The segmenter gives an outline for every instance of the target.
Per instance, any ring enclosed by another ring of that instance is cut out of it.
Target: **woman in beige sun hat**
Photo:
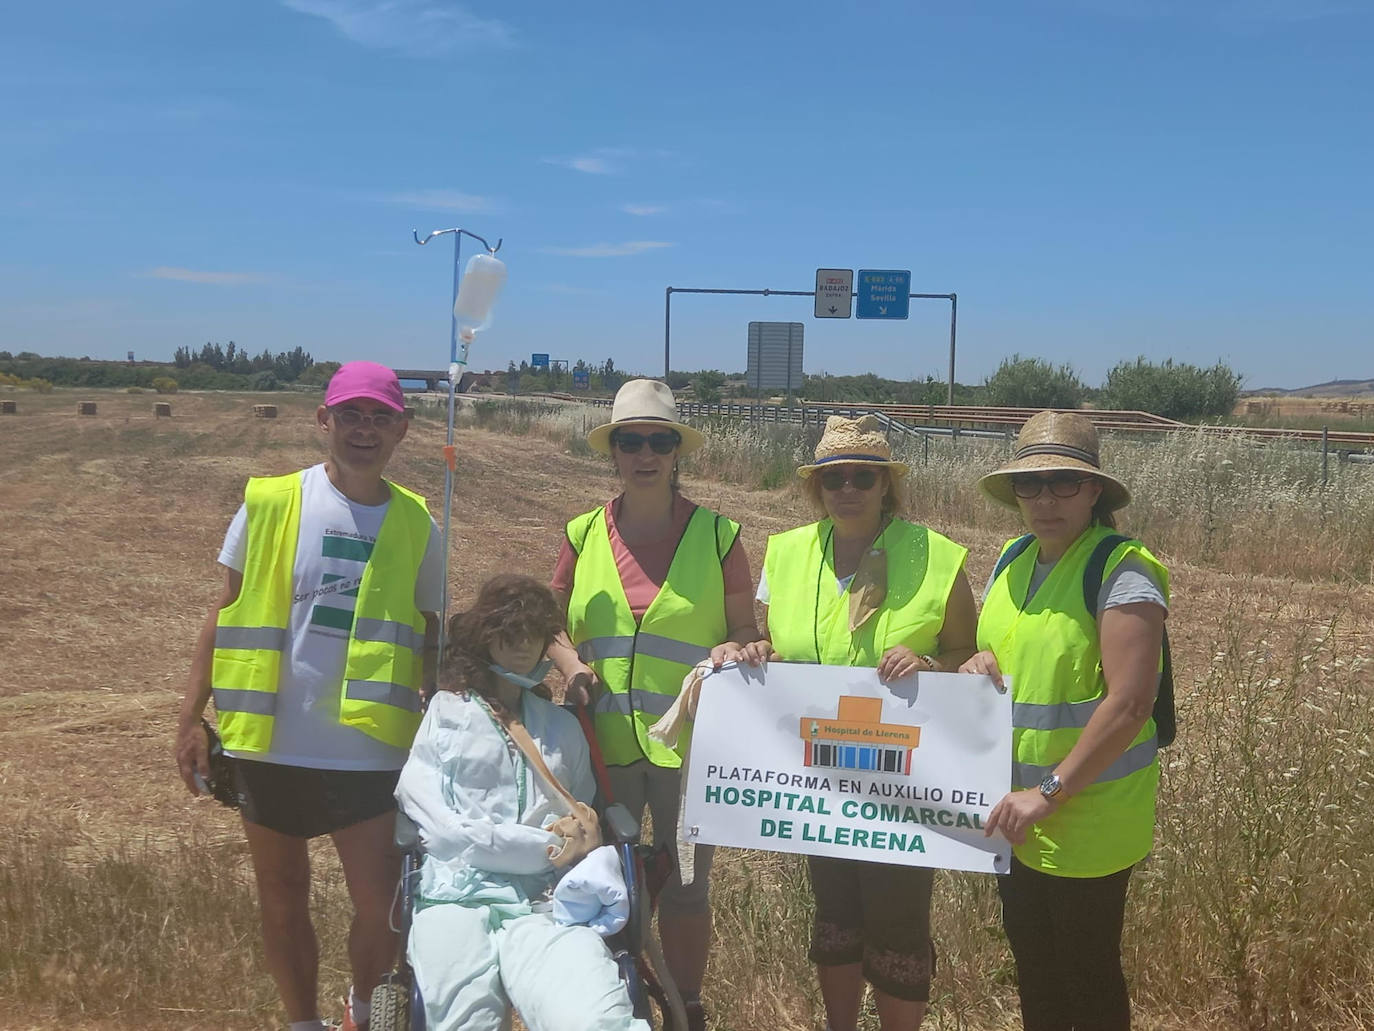
[[[959,671],[1010,679],[1013,698],[1013,791],[1000,800],[989,815],[988,833],[999,832],[1014,845],[1012,870],[999,880],[1005,929],[1015,957],[1024,1027],[1029,1031],[1082,1027],[1128,1029],[1131,1007],[1119,956],[1125,900],[1131,869],[1151,850],[1159,769],[1153,708],[1160,683],[1169,587],[1168,571],[1140,542],[1114,533],[1116,511],[1131,501],[1126,485],[1102,469],[1097,431],[1089,420],[1074,413],[1040,412],[1024,423],[1011,461],[979,481],[981,490],[996,503],[1019,511],[1029,533],[1008,543],[988,584],[977,630],[978,651]]]
[[[671,844],[677,827],[682,757],[690,737],[686,733],[672,750],[649,737],[648,729],[670,709],[690,668],[708,658],[718,665],[740,658],[743,645],[759,638],[753,611],[751,573],[737,523],[687,499],[678,488],[678,459],[703,445],[703,435],[680,420],[671,390],[662,382],[642,379],[625,382],[615,397],[610,420],[587,433],[589,446],[613,459],[621,488],[617,497],[569,521],[551,586],[566,607],[568,632],[548,652],[569,685],[569,698],[592,701],[594,722],[615,798],[640,819],[646,804],[652,812],[655,844]],[[659,897],[659,926],[665,959],[686,1004],[689,1030],[706,1026],[699,998],[711,936],[708,884],[712,848],[696,846],[695,878],[685,887],[676,871]]]
[[[769,538],[757,599],[766,607],[769,639],[745,646],[746,660],[754,664],[767,660],[875,667],[881,680],[894,681],[922,670],[952,671],[973,653],[976,616],[973,595],[964,571],[966,549],[930,529],[901,518],[901,486],[909,467],[895,459],[876,417],[831,417],[815,450],[815,461],[798,468],[802,489],[822,519]],[[815,963],[831,1030],[854,1031],[866,982],[872,985],[882,1031],[910,1031],[920,1025],[928,1002],[934,963],[929,917],[933,870],[811,856],[808,866],[816,907],[809,958]]]

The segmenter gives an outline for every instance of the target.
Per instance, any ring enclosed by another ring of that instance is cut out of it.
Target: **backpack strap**
[[[1163,659],[1157,695],[1152,715],[1156,725],[1157,747],[1162,748],[1171,745],[1176,737],[1176,715],[1171,650],[1166,625],[1162,643]],[[1098,612],[1098,602],[1107,563],[1112,553],[1122,544],[1135,539],[1121,534],[1112,534],[1102,539],[1096,546],[1085,569],[1083,580],[1083,595],[1085,606],[1096,620]]]
[[[1111,534],[1101,540],[1095,547],[1085,568],[1083,576],[1083,595],[1085,606],[1096,620],[1098,611],[1098,600],[1105,573],[1106,563],[1117,547],[1134,539],[1122,534]]]
[[[1029,547],[1035,540],[1034,535],[1028,533],[1012,541],[1005,549],[996,562],[992,575],[991,580],[995,581],[1007,567]]]

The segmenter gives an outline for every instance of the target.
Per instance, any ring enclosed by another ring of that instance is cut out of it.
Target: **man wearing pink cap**
[[[420,719],[420,689],[432,685],[443,577],[442,541],[422,498],[382,477],[383,469],[409,427],[396,374],[382,365],[362,361],[346,363],[333,375],[315,420],[329,452],[324,463],[284,476],[251,478],[218,558],[225,569],[225,586],[199,637],[180,716],[176,755],[181,777],[193,795],[203,792],[211,775],[201,715],[212,694],[257,879],[266,957],[294,1031],[324,1031],[317,1004],[318,947],[309,913],[309,838],[329,834],[340,858],[355,911],[348,946],[353,982],[343,1028],[367,1029],[370,994],[397,954],[388,916],[400,866],[392,841],[395,785]]]

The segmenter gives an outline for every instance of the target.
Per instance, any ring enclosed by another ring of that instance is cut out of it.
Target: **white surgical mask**
[[[553,663],[551,659],[545,658],[540,662],[527,674],[523,674],[512,671],[496,663],[490,663],[489,668],[504,679],[525,689],[532,689],[542,682],[552,667]]]

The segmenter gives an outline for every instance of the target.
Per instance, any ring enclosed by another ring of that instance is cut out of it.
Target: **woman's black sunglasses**
[[[868,466],[860,466],[849,472],[839,468],[825,470],[820,473],[820,481],[823,488],[830,491],[840,491],[848,482],[852,484],[857,491],[867,491],[874,487],[878,479],[878,471]]]
[[[647,435],[631,432],[616,431],[612,436],[612,442],[619,451],[626,454],[637,454],[647,442],[654,454],[667,455],[680,445],[682,436],[676,431],[657,432]]]
[[[1076,476],[1072,474],[1061,474],[1043,478],[1032,476],[1011,476],[1011,488],[1016,497],[1026,500],[1037,498],[1046,487],[1054,497],[1064,499],[1073,497],[1080,493],[1083,484],[1092,478],[1088,476]]]

